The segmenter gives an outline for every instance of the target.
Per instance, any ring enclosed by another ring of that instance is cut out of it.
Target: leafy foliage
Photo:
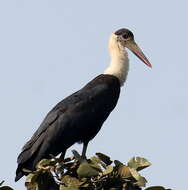
[[[0,190],[13,190],[11,187],[7,186],[2,186],[4,182],[3,180],[1,183],[0,181]]]
[[[84,159],[74,150],[73,152],[74,156],[67,158],[63,160],[53,157],[53,160],[47,160],[45,159],[39,162],[37,166],[37,170],[28,174],[25,184],[28,190],[141,190],[141,188],[146,186],[147,180],[138,172],[151,165],[147,159],[139,157],[134,157],[126,164],[124,164],[118,160],[112,161],[109,156],[101,153],[96,153],[96,155],[88,159]],[[146,190],[168,190],[160,186],[156,186],[145,189]]]
[[[28,173],[25,183],[27,190],[142,190],[146,185],[147,181],[139,172],[144,169],[150,166],[151,164],[147,159],[139,157],[134,157],[125,164],[117,160],[112,161],[110,157],[102,153],[96,153],[96,155],[88,159],[82,158],[77,151],[73,150],[73,157],[69,157],[63,160],[55,157],[51,155],[53,159],[44,159],[39,162],[36,167],[36,171],[32,172],[26,169],[23,171]],[[146,190],[171,190],[165,188],[161,186],[153,186],[145,189]],[[0,190],[14,190],[8,186],[3,186],[4,182],[3,180],[0,184]]]

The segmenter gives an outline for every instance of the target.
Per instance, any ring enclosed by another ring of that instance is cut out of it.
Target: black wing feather
[[[34,134],[30,140],[25,144],[18,158],[17,180],[24,175],[21,168],[33,169],[38,161],[39,161],[43,158],[48,158],[50,154],[56,155],[64,151],[76,142],[80,141],[82,142],[91,140],[99,131],[103,123],[106,119],[115,106],[117,102],[119,95],[120,89],[120,85],[118,79],[112,76],[108,75],[99,75],[99,76],[86,85],[85,87],[66,98],[56,105],[47,115],[36,132]]]

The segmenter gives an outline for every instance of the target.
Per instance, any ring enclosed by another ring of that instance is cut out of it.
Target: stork
[[[15,181],[18,181],[23,175],[27,175],[23,170],[23,168],[34,170],[36,165],[40,160],[45,158],[48,159],[52,155],[56,156],[61,154],[62,159],[63,158],[67,149],[75,143],[79,142],[83,143],[82,157],[85,157],[87,146],[89,141],[94,138],[101,128],[104,122],[116,105],[120,94],[120,89],[124,84],[126,80],[129,68],[129,62],[128,55],[126,48],[130,50],[148,66],[152,68],[152,66],[142,51],[134,40],[133,33],[129,30],[124,28],[118,30],[114,33],[111,34],[109,41],[109,50],[111,58],[111,63],[104,73],[96,77],[79,90],[61,101],[47,114],[40,126],[27,143],[23,146],[22,150],[17,159],[18,167],[16,171],[16,176]]]

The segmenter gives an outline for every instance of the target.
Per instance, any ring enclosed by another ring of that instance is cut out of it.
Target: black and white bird
[[[144,54],[135,42],[133,34],[130,30],[123,28],[111,34],[109,41],[109,50],[111,58],[111,63],[104,73],[95,78],[78,91],[67,97],[57,104],[47,115],[38,129],[27,143],[23,146],[22,151],[19,155],[17,160],[18,166],[15,181],[18,181],[24,174],[23,168],[34,170],[36,165],[41,159],[50,158],[50,154],[56,156],[60,154],[64,157],[66,150],[75,143],[79,142],[83,143],[83,147],[82,156],[85,156],[87,147],[89,141],[94,138],[101,128],[104,122],[116,105],[120,94],[120,89],[124,84],[126,80],[129,68],[129,62],[128,55],[126,48],[130,50],[144,62],[147,66],[151,67],[150,63]]]

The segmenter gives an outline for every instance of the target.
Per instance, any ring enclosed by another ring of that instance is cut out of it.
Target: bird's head
[[[109,45],[110,51],[113,51],[115,49],[119,49],[120,51],[124,51],[126,47],[127,48],[133,52],[138,58],[144,62],[147,66],[152,67],[151,63],[149,61],[142,51],[136,43],[134,39],[134,35],[133,34],[130,30],[123,28],[118,30],[114,33],[113,32],[110,38],[110,42]]]

